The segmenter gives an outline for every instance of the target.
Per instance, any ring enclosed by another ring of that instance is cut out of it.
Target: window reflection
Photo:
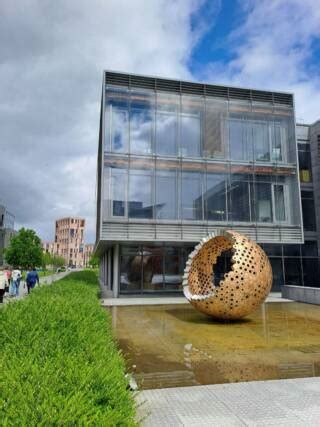
[[[230,207],[229,214],[230,220],[235,221],[243,221],[247,222],[250,221],[250,190],[249,183],[251,180],[251,176],[243,174],[236,174],[231,177],[230,189],[229,189],[231,206]]]
[[[252,161],[253,157],[252,136],[252,130],[243,120],[234,118],[229,120],[229,133],[230,155],[231,160],[237,160]]]
[[[116,90],[107,92],[106,99],[105,133],[105,150],[109,152],[110,148],[114,152],[124,153],[128,152],[129,142],[129,92],[125,90]]]
[[[206,99],[205,120],[205,131],[203,152],[203,156],[209,158],[220,158],[225,157],[226,143],[227,143],[226,134],[227,105],[227,103],[222,101],[217,101]]]
[[[129,213],[129,218],[153,218],[152,193],[152,170],[130,170],[129,183],[128,207]]]
[[[127,170],[123,169],[119,169],[111,168],[111,192],[112,214],[114,216],[118,216],[120,217],[125,216],[126,212],[125,213],[126,198],[127,176]]]
[[[131,96],[130,113],[130,152],[136,154],[152,154],[152,144],[153,112],[153,98],[150,94],[138,93],[132,92]]]
[[[176,171],[157,171],[156,176],[156,194],[155,217],[158,219],[177,219],[177,192]]]
[[[255,156],[255,160],[260,161],[270,161],[270,149],[269,132],[269,128],[267,123],[259,122],[254,122],[251,124],[249,121],[248,125],[250,133],[250,128],[252,125],[253,138],[253,143]]]
[[[269,258],[272,267],[273,279],[272,290],[273,292],[277,292],[281,291],[281,287],[284,285],[283,268],[282,263],[282,259],[276,258]]]
[[[201,178],[201,174],[196,172],[182,172],[181,193],[181,209],[182,219],[192,220],[202,220],[202,193]]]
[[[272,200],[271,185],[270,183],[257,182],[255,187],[256,195],[255,193],[256,205],[255,203],[256,209],[256,222],[273,222],[272,204]]]
[[[206,191],[204,197],[206,208],[206,214],[208,220],[222,221],[226,221],[226,178],[225,174],[213,174],[207,173],[207,184]]]
[[[121,246],[120,271],[120,288],[121,292],[141,292],[142,280],[142,252],[139,247],[129,247]]]
[[[201,99],[194,97],[182,97],[181,100],[180,131],[180,144],[181,156],[192,157],[200,157],[200,152],[201,128],[203,107]]]
[[[182,273],[184,266],[182,262],[181,255],[181,248],[164,248],[165,259],[164,266],[165,264],[164,274],[165,272],[164,279],[165,290],[174,290],[181,289],[182,277]]]
[[[284,185],[280,184],[275,184],[274,187],[275,210],[275,212],[276,221],[285,221],[286,219],[285,200],[284,189]]]
[[[156,128],[156,150],[157,154],[164,156],[177,156],[177,145],[178,117],[179,97],[174,95],[158,94],[157,99]]]

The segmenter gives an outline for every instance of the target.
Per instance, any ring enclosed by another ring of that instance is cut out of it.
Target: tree
[[[57,255],[53,255],[51,260],[52,264],[55,268],[57,268],[61,267],[65,265],[65,259],[62,257]]]
[[[48,265],[52,265],[52,255],[48,252],[43,252],[42,257],[42,266],[43,270],[46,270]]]
[[[97,268],[99,265],[100,260],[99,259],[97,256],[92,255],[90,258],[89,263],[90,267],[93,268]]]
[[[41,266],[42,262],[42,254],[41,241],[34,230],[30,229],[21,228],[16,235],[11,238],[9,246],[4,250],[5,259],[7,263],[13,266],[19,266],[23,269],[26,269],[30,266],[37,267]]]

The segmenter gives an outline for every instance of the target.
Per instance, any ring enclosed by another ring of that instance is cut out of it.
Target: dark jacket
[[[39,277],[37,271],[33,270],[32,271],[28,271],[26,279],[27,284],[33,286],[37,283],[35,282],[39,282]]]

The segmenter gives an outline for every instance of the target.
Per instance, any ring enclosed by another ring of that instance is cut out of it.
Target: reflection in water
[[[316,376],[320,376],[320,307],[298,303],[266,303],[246,319],[238,322],[216,322],[196,311],[189,305],[137,306],[111,307],[113,325],[121,348],[127,361],[128,371],[132,372],[140,388],[156,388],[259,380]]]

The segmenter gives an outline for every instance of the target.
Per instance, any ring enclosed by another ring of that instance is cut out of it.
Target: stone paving
[[[189,301],[183,296],[156,296],[149,297],[139,297],[135,296],[131,297],[107,298],[101,300],[101,304],[104,306],[123,306],[146,305],[152,305],[175,304],[185,304]],[[267,298],[266,302],[291,302],[291,300],[286,299],[282,298],[280,292],[271,292]]]
[[[137,418],[143,427],[170,426],[191,426],[195,427],[220,426],[226,427],[233,426],[320,426],[320,378],[305,378],[284,380],[258,381],[241,383],[159,389],[140,391],[136,396],[138,413]]]

